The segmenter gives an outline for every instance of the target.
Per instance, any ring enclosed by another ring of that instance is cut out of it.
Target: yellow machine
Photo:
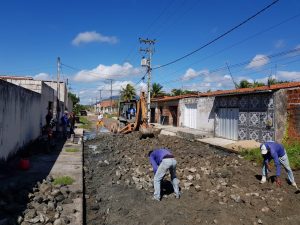
[[[153,136],[153,130],[152,126],[149,125],[147,121],[147,113],[146,100],[145,93],[141,91],[140,100],[134,102],[136,106],[136,111],[135,118],[131,120],[129,119],[122,119],[124,115],[123,116],[121,115],[125,113],[123,112],[122,114],[122,106],[121,108],[120,106],[118,123],[112,124],[111,128],[111,132],[116,133],[128,134],[129,133],[133,131],[139,131],[141,132],[143,136]],[[132,103],[131,101],[130,104]]]

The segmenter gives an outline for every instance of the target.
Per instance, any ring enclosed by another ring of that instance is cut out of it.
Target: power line
[[[199,51],[215,42],[220,39],[237,29],[248,22],[253,19],[257,16],[271,7],[279,1],[280,0],[276,0],[274,1],[260,10],[256,13],[240,23],[214,39],[205,44],[193,51],[185,55],[174,60],[159,66],[152,69],[159,69],[168,66],[177,62],[194,54]]]
[[[155,18],[145,30],[143,33],[150,33],[147,31],[151,31],[150,30],[153,26],[162,16],[170,7],[175,1],[174,0],[170,0],[163,9],[158,16],[158,17]],[[137,44],[132,47],[127,55],[123,61],[127,60],[130,61],[132,54],[134,51],[134,50],[138,48],[139,44],[138,42]],[[134,62],[137,59],[138,55],[134,58]],[[138,39],[138,36],[135,38]],[[145,35],[148,36],[150,35]]]
[[[244,39],[226,47],[207,56],[195,61],[191,63],[186,66],[180,68],[171,73],[170,75],[174,74],[179,71],[186,68],[208,59],[221,53],[232,48],[241,44],[249,40],[262,34],[278,27],[290,21],[299,17],[300,15],[300,13],[297,14],[282,21],[265,29],[258,32]]]
[[[291,55],[294,53],[294,54],[300,51],[300,47],[298,48],[293,49],[285,51],[284,51],[269,55],[267,55],[264,57],[259,58],[254,60],[253,59],[244,61],[239,63],[233,64],[229,66],[230,69],[235,68],[236,68],[247,65],[251,62],[258,62],[262,60],[270,59],[275,58],[280,56]],[[208,73],[211,74],[225,70],[229,69],[226,67],[228,66],[224,66],[213,69]],[[162,82],[162,84],[167,83],[182,81],[184,81],[183,77],[182,77],[175,79]],[[272,62],[270,62],[266,64],[270,64]],[[294,56],[296,56],[295,54]]]

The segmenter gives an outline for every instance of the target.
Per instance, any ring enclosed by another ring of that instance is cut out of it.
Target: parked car
[[[81,110],[80,113],[81,116],[87,116],[87,111],[85,110]]]

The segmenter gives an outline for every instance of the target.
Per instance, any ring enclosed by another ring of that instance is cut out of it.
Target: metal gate
[[[225,138],[234,140],[238,140],[238,125],[239,109],[237,108],[219,108],[218,114],[219,120],[219,128],[217,136]]]
[[[197,113],[197,104],[187,104],[185,105],[184,114],[184,124],[182,124],[186,127],[192,128],[196,129]]]

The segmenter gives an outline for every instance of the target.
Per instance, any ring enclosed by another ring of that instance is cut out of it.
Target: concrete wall
[[[181,99],[179,102],[179,122],[180,126],[183,126],[184,119],[185,105],[188,104],[197,104],[197,121],[195,121],[196,125],[196,129],[206,132],[211,133],[215,132],[214,131],[214,104],[215,98],[213,97],[201,97],[197,98],[189,98]]]
[[[42,91],[42,81],[38,80],[33,80],[19,79],[21,80],[15,79],[6,79],[6,81],[22,87],[38,93],[41,93]]]
[[[54,91],[51,87],[40,80],[29,80],[19,79],[21,80],[15,79],[6,79],[6,81],[22,87],[35,92],[41,94],[41,104],[40,108],[41,112],[41,115],[39,119],[40,125],[43,126],[46,124],[45,116],[47,115],[49,102],[53,102],[51,103],[53,104],[55,96],[54,95]]]
[[[40,108],[41,102],[41,95],[37,93],[15,85],[0,79],[0,159],[7,159],[9,155],[16,153],[19,149],[31,141],[37,138],[40,134],[41,129],[40,124],[41,112]]]
[[[162,101],[154,103],[152,103],[151,108],[154,108],[155,106],[155,120],[153,120],[157,123],[161,123],[161,116],[162,116],[166,117],[163,120],[164,123],[162,124],[167,125],[178,126],[179,124],[178,120],[179,116],[178,117],[179,113],[178,106],[179,102],[178,100],[174,100],[172,101]]]
[[[52,107],[51,110],[53,110],[53,103],[55,101],[54,90],[49,86],[43,82],[42,83],[41,100],[41,108],[40,106],[41,112],[41,120],[42,126],[46,125],[46,120],[45,118],[48,112],[49,102],[51,102],[52,103]]]
[[[274,97],[275,119],[275,140],[279,142],[282,142],[285,132],[287,123],[287,90],[283,89],[274,93]]]
[[[215,106],[214,101],[215,103],[215,98],[213,97],[203,97],[198,99],[197,108],[198,113],[197,118],[197,129],[207,132],[212,133],[214,132],[214,121],[215,115],[214,110],[215,112]]]
[[[69,112],[72,112],[73,110],[73,102],[71,98],[69,96],[68,99],[68,103],[67,108]]]

